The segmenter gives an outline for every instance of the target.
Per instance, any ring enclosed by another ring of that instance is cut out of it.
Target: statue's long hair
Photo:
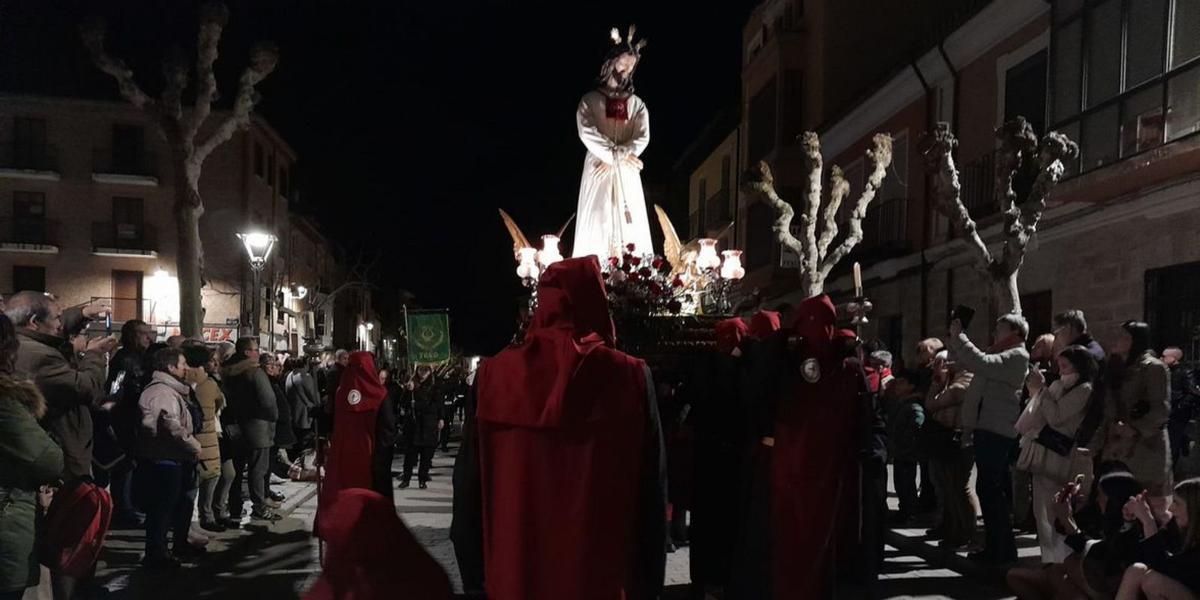
[[[596,86],[601,88],[605,87],[614,70],[617,59],[626,54],[632,54],[636,59],[635,64],[629,75],[620,87],[619,91],[630,94],[634,93],[633,78],[634,74],[641,61],[641,50],[649,43],[644,38],[634,43],[633,39],[636,32],[636,25],[630,25],[626,37],[623,41],[618,29],[614,27],[610,30],[610,35],[613,45],[606,55],[596,82]]]

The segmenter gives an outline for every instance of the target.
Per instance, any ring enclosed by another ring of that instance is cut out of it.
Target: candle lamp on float
[[[854,297],[844,305],[847,313],[852,316],[852,322],[855,327],[860,327],[870,322],[868,315],[872,310],[874,305],[864,296],[863,291],[861,268],[860,263],[856,262],[853,265]]]

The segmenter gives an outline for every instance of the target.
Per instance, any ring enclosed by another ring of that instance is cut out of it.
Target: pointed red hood
[[[336,396],[336,411],[365,412],[377,410],[387,394],[386,389],[380,382],[374,363],[373,356],[366,351],[357,351],[350,354],[348,366],[343,370]]]
[[[740,318],[734,318],[718,322],[715,327],[716,335],[716,343],[718,351],[724,354],[730,353],[741,344],[743,338],[747,335],[749,328],[745,322]]]
[[[754,314],[751,318],[749,329],[749,334],[754,337],[762,339],[781,329],[781,316],[779,312],[762,310]]]
[[[823,294],[805,300],[799,305],[795,327],[796,332],[802,339],[801,344],[806,355],[821,357],[829,356],[834,350],[833,342],[836,330],[836,310],[833,303],[828,295]]]
[[[629,359],[611,348],[616,336],[597,257],[562,260],[548,268],[539,281],[537,308],[522,345],[509,348],[481,365],[479,418],[528,427],[548,427],[601,420],[624,414],[632,407],[605,398],[598,391],[611,385],[596,377],[612,363]]]

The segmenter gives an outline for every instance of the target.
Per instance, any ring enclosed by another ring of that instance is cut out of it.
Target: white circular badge
[[[801,372],[804,378],[808,383],[815,383],[820,380],[821,370],[820,365],[817,359],[813,358],[809,358],[802,362]]]
[[[362,398],[361,393],[357,389],[353,389],[349,392],[347,400],[349,404],[353,406],[361,402]]]

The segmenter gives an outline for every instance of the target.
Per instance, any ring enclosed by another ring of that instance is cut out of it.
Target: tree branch
[[[776,240],[787,249],[795,253],[803,265],[804,255],[804,246],[791,232],[790,226],[794,216],[794,209],[790,204],[779,197],[774,186],[773,176],[770,168],[765,161],[760,161],[755,169],[751,169],[744,177],[745,184],[748,190],[760,194],[764,200],[776,213],[776,219],[772,227]]]
[[[193,139],[211,112],[211,106],[219,97],[213,65],[218,57],[218,44],[229,18],[229,9],[221,2],[205,2],[200,8],[200,13],[197,41],[196,79],[197,91],[194,109],[184,128],[185,137]]]
[[[1016,199],[1016,193],[1013,188],[1013,182],[1021,167],[1024,157],[1028,156],[1037,148],[1037,138],[1028,122],[1022,117],[1018,116],[995,129],[994,134],[1000,142],[1000,146],[996,153],[994,183],[995,196],[1001,207],[1001,211],[1006,213],[1013,209]]]
[[[804,165],[808,178],[808,188],[803,198],[803,211],[801,219],[805,252],[801,261],[803,271],[813,275],[818,271],[820,260],[816,227],[820,207],[823,171],[823,161],[820,151],[819,139],[816,133],[809,131],[801,135],[801,145],[804,157]]]
[[[818,243],[818,255],[820,260],[824,260],[827,255],[828,248],[839,231],[837,220],[838,213],[845,197],[849,194],[850,186],[844,177],[842,169],[835,164],[831,167],[830,178],[830,199],[823,211],[823,227]]]
[[[161,64],[164,81],[164,86],[161,97],[162,118],[179,123],[183,118],[182,99],[184,90],[188,82],[188,75],[186,61],[186,56],[180,47],[171,47],[164,56]]]
[[[258,43],[251,51],[250,62],[239,79],[239,88],[232,112],[203,142],[196,147],[191,161],[202,163],[215,148],[232,138],[238,129],[249,124],[254,107],[260,98],[254,87],[273,71],[278,61],[278,50],[272,43]]]
[[[849,231],[846,239],[831,252],[821,263],[819,280],[823,281],[837,264],[863,240],[862,222],[865,218],[868,207],[880,188],[893,159],[892,139],[889,134],[878,133],[873,138],[873,148],[867,151],[867,157],[871,160],[873,167],[862,192],[855,205],[849,221]]]
[[[932,194],[937,210],[948,217],[956,231],[965,239],[970,249],[976,256],[976,268],[990,277],[991,273],[992,256],[979,234],[976,226],[962,200],[958,173],[952,154],[958,143],[951,130],[948,123],[940,122],[934,131],[928,133],[921,139],[921,151],[925,159],[927,169],[932,176],[931,182]]]
[[[101,71],[113,77],[117,84],[120,94],[134,106],[153,114],[158,112],[159,108],[156,101],[146,94],[137,84],[132,71],[124,61],[107,53],[104,46],[107,29],[106,23],[100,17],[84,21],[80,26],[80,33],[83,44],[88,51],[94,65]]]
[[[1023,262],[1029,240],[1035,235],[1041,216],[1045,209],[1045,201],[1050,191],[1062,178],[1065,168],[1062,161],[1078,155],[1078,146],[1061,133],[1051,132],[1042,139],[1038,153],[1038,174],[1025,201],[1014,207],[1007,213],[1005,222],[1006,238],[1002,256],[997,266],[1004,274],[1009,275],[1017,272]]]

